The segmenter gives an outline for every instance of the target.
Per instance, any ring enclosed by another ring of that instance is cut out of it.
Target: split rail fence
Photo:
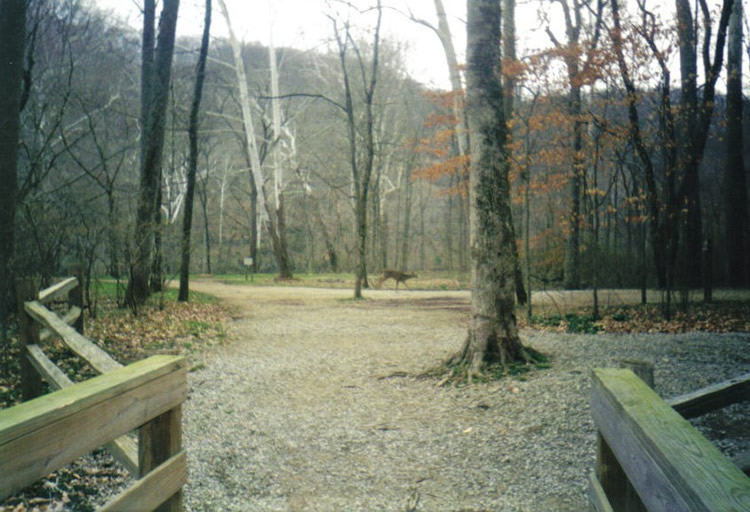
[[[750,400],[750,373],[667,401],[662,400],[653,390],[653,367],[644,373],[637,365],[633,368],[642,378],[627,368],[594,369],[592,373],[591,412],[599,434],[596,471],[589,478],[589,509],[598,512],[621,511],[678,512],[682,511],[733,512],[750,511],[750,479],[745,473],[750,471],[750,458],[746,452],[730,460],[686,420],[740,402]]]
[[[176,511],[182,508],[182,489],[187,477],[187,463],[181,440],[181,405],[187,395],[187,368],[184,358],[175,356],[154,356],[124,367],[83,336],[80,284],[79,278],[71,277],[39,293],[37,280],[18,280],[16,284],[19,308],[19,337],[21,344],[21,374],[23,403],[0,412],[0,501],[83,455],[103,445],[138,480],[101,510],[155,510]],[[100,374],[84,382],[74,383],[45,354],[40,344],[54,335]],[[66,298],[71,307],[60,318],[44,304]],[[55,391],[42,397],[42,378]],[[131,433],[138,429],[137,441]]]

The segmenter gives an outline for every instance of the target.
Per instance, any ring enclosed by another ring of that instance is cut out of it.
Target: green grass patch
[[[213,327],[211,323],[205,321],[195,320],[189,320],[185,322],[185,325],[189,334],[196,337],[199,337],[208,331]]]
[[[592,315],[578,315],[573,313],[565,314],[565,319],[567,323],[567,332],[581,334],[595,334],[602,330],[601,326],[595,323],[598,320]]]
[[[550,316],[532,315],[530,323],[533,325],[539,325],[547,327],[556,327],[560,325],[563,321],[562,315],[556,314]]]
[[[107,299],[115,300],[119,298],[122,301],[126,291],[127,282],[123,281],[119,282],[111,280],[97,280],[91,284],[91,294],[92,298]],[[160,292],[152,293],[148,300],[149,303],[158,303],[159,301],[170,302],[177,302],[178,292],[176,288],[169,287]],[[215,296],[191,290],[188,297],[190,302],[201,304],[216,304],[217,300]]]

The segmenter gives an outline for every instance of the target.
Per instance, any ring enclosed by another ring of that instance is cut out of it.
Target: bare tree
[[[585,73],[591,62],[589,58],[582,62],[581,38],[584,27],[584,15],[589,3],[584,0],[555,0],[562,8],[566,37],[565,44],[558,40],[551,29],[547,27],[547,33],[554,45],[563,55],[567,71],[569,88],[568,113],[573,123],[573,133],[572,154],[573,162],[569,187],[570,207],[569,220],[570,232],[565,245],[564,280],[563,286],[567,289],[576,289],[580,287],[580,272],[581,258],[580,254],[581,204],[582,182],[584,174],[583,147],[584,124],[582,116],[582,100],[581,95]],[[603,0],[597,0],[594,34],[589,45],[591,49],[595,48],[598,42],[600,22],[602,18]]]
[[[193,98],[191,106],[189,126],[189,145],[190,149],[187,176],[187,188],[183,216],[180,281],[178,300],[183,301],[188,301],[189,295],[189,276],[191,245],[191,235],[194,197],[198,158],[198,118],[203,90],[203,86],[208,52],[212,10],[212,0],[205,0],[205,9],[204,27],[198,61],[196,66],[197,70]]]
[[[131,277],[128,287],[128,299],[131,304],[142,304],[149,295],[149,268],[151,261],[151,242],[153,238],[155,211],[158,207],[157,200],[160,183],[166,112],[171,74],[171,66],[174,47],[179,0],[164,0],[159,26],[157,45],[154,57],[151,78],[142,82],[143,92],[146,96],[142,103],[142,108],[147,108],[147,115],[142,130],[145,146],[142,150],[139,194],[135,232],[135,259],[132,265]],[[148,41],[144,35],[144,61],[149,61]],[[148,19],[144,15],[144,34],[149,34]],[[146,63],[143,71],[148,73]],[[152,0],[147,0],[146,4],[152,3]]]
[[[442,0],[434,0],[435,10],[438,21],[437,26],[424,19],[418,18],[412,13],[408,14],[411,20],[428,28],[433,31],[440,41],[443,48],[451,86],[452,108],[455,121],[455,127],[452,137],[452,150],[453,156],[465,157],[469,150],[469,133],[467,129],[463,82],[454,44],[449,22]],[[453,209],[454,199],[458,201],[459,215],[459,260],[463,270],[466,258],[464,246],[461,242],[466,230],[468,198],[460,194],[456,198],[452,195],[448,196],[448,207],[445,211],[446,220],[445,243],[447,251],[448,267],[452,269],[453,223]],[[456,169],[454,174],[451,178],[451,187],[465,190],[465,166]]]
[[[354,298],[362,298],[362,286],[367,287],[367,270],[366,261],[367,239],[367,213],[368,197],[375,158],[373,107],[378,74],[381,23],[382,19],[382,6],[380,0],[377,1],[377,20],[374,32],[371,58],[368,71],[364,56],[352,36],[348,22],[343,27],[339,27],[339,20],[330,16],[338,49],[340,65],[343,77],[345,101],[344,108],[347,118],[347,130],[349,145],[349,157],[355,206],[355,223],[357,259],[355,274]],[[363,140],[363,155],[358,150],[358,138],[351,81],[349,73],[348,53],[350,48],[354,51],[363,83],[365,127],[358,130]]]
[[[244,148],[251,171],[250,175],[252,194],[256,193],[261,205],[261,219],[271,239],[272,247],[281,279],[290,279],[292,275],[290,262],[283,239],[279,237],[279,230],[284,228],[283,209],[276,210],[282,216],[271,218],[271,209],[263,186],[264,180],[262,169],[262,162],[256,138],[251,106],[254,102],[249,93],[240,44],[234,33],[228,10],[224,0],[219,0],[219,5],[229,28],[231,45],[234,58],[234,68],[237,79],[240,96],[240,104],[244,135]]]

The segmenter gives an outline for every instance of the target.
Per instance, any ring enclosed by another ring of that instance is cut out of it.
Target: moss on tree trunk
[[[470,207],[470,241],[472,268],[471,322],[464,346],[448,363],[468,368],[469,376],[480,374],[488,363],[499,363],[505,366],[514,361],[524,361],[530,359],[519,338],[515,314],[515,275],[517,252],[513,249],[515,241],[510,204],[510,191],[506,142],[507,135],[503,104],[503,91],[501,83],[500,26],[500,0],[468,0],[467,89],[467,115],[471,134]]]

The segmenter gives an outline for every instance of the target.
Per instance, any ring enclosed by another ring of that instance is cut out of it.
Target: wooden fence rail
[[[661,398],[629,369],[593,369],[592,379],[591,412],[600,436],[600,442],[596,474],[590,478],[589,498],[592,509],[598,511],[624,511],[647,510],[651,512],[664,511],[750,511],[750,479],[671,406]],[[674,401],[685,409],[704,412],[750,397],[746,392],[750,378],[749,374]]]
[[[174,356],[155,356],[4,410],[0,411],[0,498],[4,498],[122,434],[144,425],[153,430],[152,435],[158,442],[152,444],[152,470],[107,506],[112,510],[152,510],[167,500],[179,500],[179,493],[186,480],[186,457],[181,448],[180,418],[181,406],[187,395],[185,358]]]
[[[136,365],[124,367],[83,336],[82,307],[79,278],[71,277],[40,292],[36,280],[18,280],[16,284],[19,308],[19,335],[21,347],[21,379],[23,399],[29,402],[0,413],[0,475],[5,474],[6,466],[2,463],[13,446],[4,444],[3,418],[12,423],[19,413],[13,411],[23,406],[22,412],[30,410],[26,404],[61,396],[65,410],[76,412],[76,407],[67,405],[72,388],[81,393],[79,384],[75,384],[45,354],[40,345],[46,338],[55,337],[102,375],[87,382],[92,383],[104,377],[118,378]],[[26,484],[54,470],[93,448],[103,445],[132,475],[142,479],[127,492],[151,501],[137,501],[137,507],[131,510],[145,510],[155,508],[161,501],[150,507],[154,496],[162,497],[164,489],[171,490],[178,481],[185,458],[181,452],[181,414],[179,404],[173,404],[170,388],[151,387],[147,402],[159,404],[162,399],[170,402],[168,410],[157,412],[158,418],[154,419],[141,409],[139,424],[132,425],[120,416],[127,416],[127,411],[116,411],[121,403],[131,408],[131,404],[119,397],[104,395],[109,404],[103,408],[114,411],[116,419],[115,432],[107,428],[106,440],[100,435],[91,437],[90,420],[80,417],[85,423],[76,433],[74,428],[69,434],[93,447],[70,458],[50,454],[48,463],[55,466],[52,470],[45,466],[44,473],[27,480],[24,473],[18,473]],[[184,362],[181,358],[171,358],[169,363],[161,358],[146,360],[176,368],[173,372],[182,375],[181,389],[185,387]],[[67,294],[70,308],[60,317],[44,305],[58,300]],[[181,501],[181,485],[167,497],[175,495],[163,509],[168,510],[179,510]],[[43,378],[56,392],[40,398]],[[3,477],[0,483],[0,499],[8,489],[19,490],[13,485],[7,487]],[[138,441],[126,433],[138,428]],[[33,461],[21,457],[22,465],[33,466]],[[118,510],[123,508],[126,502],[113,502]],[[120,383],[114,389],[128,389],[127,385]],[[127,494],[122,500],[137,499]],[[53,442],[43,436],[40,441]],[[97,444],[91,445],[91,439],[96,439]],[[124,425],[130,425],[125,430],[120,429]],[[65,445],[72,441],[64,439]]]

